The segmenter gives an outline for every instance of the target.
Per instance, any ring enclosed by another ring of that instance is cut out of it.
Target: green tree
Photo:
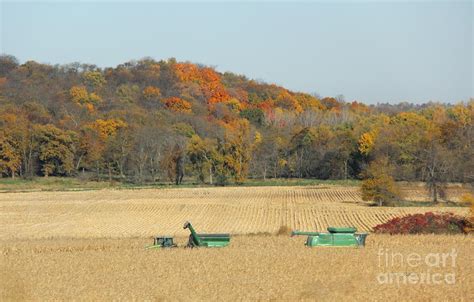
[[[257,108],[255,109],[251,108],[249,109],[245,109],[240,112],[240,116],[247,119],[248,120],[254,124],[258,126],[263,126],[265,122],[265,118],[264,114],[262,110]]]

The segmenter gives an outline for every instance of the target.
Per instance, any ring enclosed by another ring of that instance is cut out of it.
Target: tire
[[[192,235],[189,235],[188,243],[187,243],[186,247],[189,248],[194,248],[195,246]]]

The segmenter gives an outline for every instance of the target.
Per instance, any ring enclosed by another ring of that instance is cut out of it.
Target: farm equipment
[[[230,234],[197,234],[190,222],[186,222],[183,227],[183,229],[189,229],[191,234],[190,233],[189,240],[187,246],[192,248],[195,247],[223,247],[229,245],[230,241]]]
[[[305,245],[310,247],[317,246],[365,246],[365,240],[368,234],[366,233],[356,233],[357,229],[353,227],[328,227],[328,233],[320,232],[315,232],[293,231],[291,236],[300,235],[304,235],[308,236]]]
[[[156,237],[155,236],[153,245],[146,247],[148,249],[162,248],[166,248],[177,247],[177,246],[173,241],[173,237],[165,236],[161,237]]]

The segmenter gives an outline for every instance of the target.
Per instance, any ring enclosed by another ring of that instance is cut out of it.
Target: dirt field
[[[355,225],[361,230],[369,231],[372,227],[393,217],[415,212],[448,211],[465,215],[467,208],[449,207],[424,208],[420,207],[392,208],[368,207],[360,198],[356,187],[315,186],[309,187],[207,188],[158,190],[110,190],[75,192],[1,193],[0,201],[0,301],[16,300],[134,300],[307,300],[387,300],[391,301],[438,300],[474,301],[474,291],[474,236],[399,236],[369,235],[366,248],[307,248],[303,245],[305,237],[274,236],[281,226],[305,230],[324,230],[328,225],[337,226]],[[230,246],[222,249],[199,249],[145,250],[144,246],[151,243],[153,235],[168,234],[177,236],[178,244],[183,245],[186,239],[182,224],[189,219],[200,232],[229,232],[233,234]],[[455,257],[434,265],[426,257],[454,253]],[[411,253],[423,260],[414,267],[408,260]],[[413,284],[414,278],[426,278]]]

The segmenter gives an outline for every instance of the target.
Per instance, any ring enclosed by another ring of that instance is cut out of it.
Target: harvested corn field
[[[385,208],[371,207],[361,200],[357,187],[314,186],[310,187],[253,187],[127,190],[107,190],[75,192],[0,193],[0,301],[37,300],[202,300],[287,300],[340,300],[347,299],[364,301],[371,300],[447,300],[472,301],[474,289],[472,274],[474,260],[471,252],[474,241],[473,236],[403,236],[369,235],[365,248],[316,247],[310,248],[303,245],[305,238],[288,236],[288,229],[323,230],[329,226],[356,226],[359,230],[370,231],[372,227],[393,217],[412,213],[432,211],[450,211],[459,214],[466,214],[468,209],[459,207],[421,207]],[[205,248],[183,249],[189,232],[181,227],[187,219],[200,231],[214,233],[230,232],[232,236],[229,247],[210,249]],[[412,252],[423,257],[432,253],[442,253],[456,252],[454,266],[431,267],[424,264],[414,268],[403,262],[385,263],[385,258],[400,253],[406,258]],[[153,235],[173,235],[178,248],[149,250],[143,247],[151,244]],[[454,278],[437,285],[422,283],[415,285],[406,282],[408,276],[422,277],[426,272]],[[385,274],[401,273],[403,278],[389,281],[383,279]]]
[[[144,246],[151,242],[146,239],[57,239],[0,241],[0,301],[38,300],[66,300],[107,301],[111,300],[186,301],[253,301],[257,300],[298,301],[474,301],[474,282],[472,274],[474,261],[472,250],[474,240],[472,236],[421,235],[403,236],[368,235],[366,248],[333,248],[327,247],[313,248],[303,247],[303,237],[271,236],[258,235],[254,236],[234,236],[229,247],[213,249],[194,249],[144,250]],[[432,253],[439,254],[450,253],[454,250],[456,254],[454,265],[450,256],[445,266],[432,267],[423,262],[415,267],[409,267],[405,261],[401,261],[399,254],[406,258],[413,253],[423,258]],[[385,274],[400,272],[411,279],[429,272],[433,277],[436,272],[443,276],[441,284],[422,282],[411,284],[401,280],[390,282],[386,281]],[[397,255],[396,262],[386,262],[386,256]],[[178,244],[183,245],[187,238],[178,238]]]
[[[363,231],[370,231],[375,225],[385,222],[394,217],[414,213],[421,213],[429,211],[452,212],[459,214],[466,214],[469,209],[460,207],[401,207],[397,208],[383,207],[370,207],[362,201],[357,187],[319,186],[309,187],[253,187],[117,190],[106,190],[75,192],[48,192],[6,193],[0,194],[0,239],[25,238],[55,238],[59,237],[88,238],[113,238],[153,236],[157,233],[181,236],[187,234],[182,228],[184,221],[190,220],[204,232],[217,232],[221,230],[234,234],[276,233],[281,226],[303,230],[323,230],[330,226],[354,226]]]

